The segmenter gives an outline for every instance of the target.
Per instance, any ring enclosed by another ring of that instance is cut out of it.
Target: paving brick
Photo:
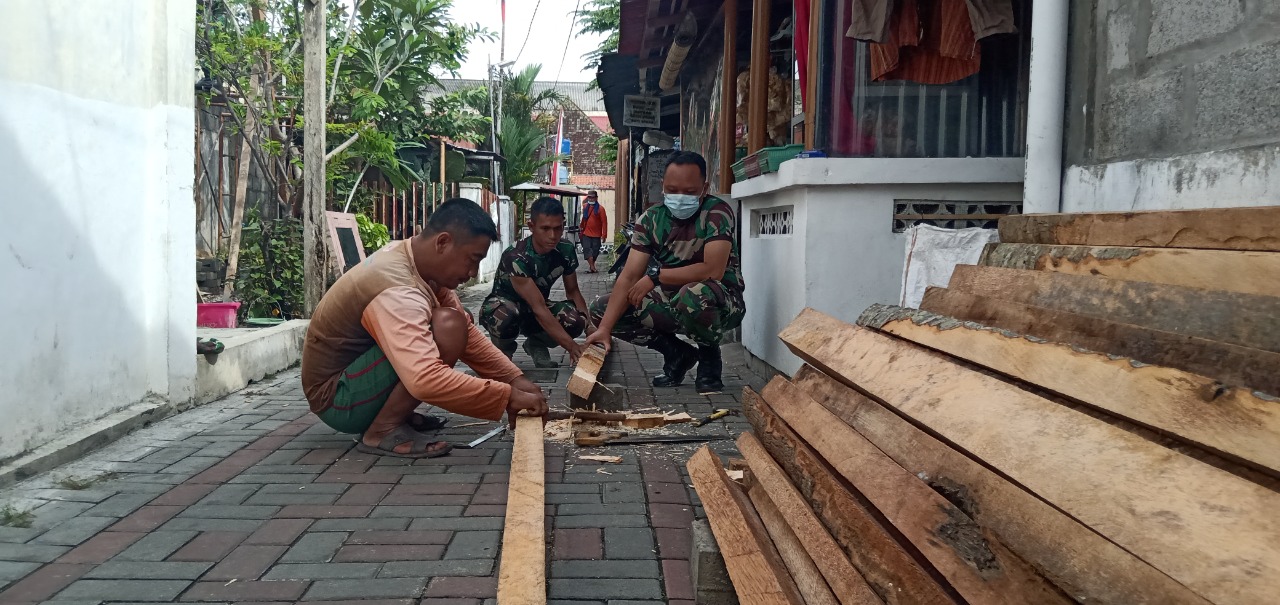
[[[32,543],[68,546],[76,546],[96,535],[107,527],[116,523],[117,519],[110,517],[86,517],[82,516],[63,521],[53,529],[32,540]]]
[[[660,582],[655,579],[549,579],[549,597],[561,599],[644,599],[661,600],[663,596]]]
[[[656,558],[656,552],[652,530],[647,527],[635,528],[607,527],[604,531],[604,543],[606,559],[640,560]]]
[[[429,583],[423,597],[457,597],[480,598],[492,598],[496,596],[497,586],[497,577],[436,577]]]
[[[374,510],[374,506],[306,505],[289,505],[278,511],[275,516],[281,518],[365,518]],[[386,515],[395,517],[408,515]]]
[[[199,448],[183,447],[165,447],[138,460],[140,462],[170,465],[196,453]]]
[[[272,518],[280,511],[280,507],[274,506],[256,506],[240,504],[242,505],[197,505],[189,507],[183,512],[179,514],[177,518],[229,519],[244,519],[263,520]]]
[[[0,603],[38,602],[49,599],[89,571],[94,566],[86,564],[52,564],[45,566],[22,579],[8,586],[0,595]]]
[[[642,514],[620,515],[605,515],[585,515],[567,516],[557,515],[554,520],[556,528],[618,527],[631,527],[640,528],[649,526],[649,520]]]
[[[544,487],[547,494],[594,494],[598,495],[602,493],[602,487],[598,485],[580,484],[549,484]]]
[[[309,582],[301,581],[247,581],[234,583],[216,582],[197,582],[181,596],[181,601],[296,601],[307,589]]]
[[[212,531],[201,533],[167,559],[171,561],[218,561],[229,554],[250,535],[245,532],[227,532]]]
[[[422,506],[445,505],[466,505],[470,503],[483,504],[498,504],[505,503],[506,486],[502,486],[503,497],[497,502],[480,502],[480,495],[472,496],[465,494],[416,494],[400,491],[398,486],[378,503],[385,506]]]
[[[113,517],[118,518],[127,516],[156,498],[149,494],[138,494],[122,493],[111,496],[84,512],[81,516],[98,517]]]
[[[336,504],[344,506],[365,505],[377,505],[389,492],[391,487],[384,484],[362,484],[353,486],[343,494]],[[432,504],[430,503],[418,503],[421,504]]]
[[[243,519],[217,519],[191,517],[187,518],[176,518],[164,524],[160,529],[165,530],[216,531],[227,531],[252,533],[265,524],[265,520]]]
[[[330,561],[346,539],[348,534],[337,532],[313,532],[302,535],[294,545],[280,558],[280,562],[291,563],[322,563]]]
[[[654,503],[649,506],[653,527],[658,528],[683,528],[688,529],[692,524],[694,517],[692,506],[687,505]]]
[[[644,502],[634,503],[588,504],[564,504],[557,506],[556,516],[603,515],[643,515],[647,512]]]
[[[264,493],[260,490],[243,503],[250,505],[286,506],[291,505],[327,505],[332,504],[340,497],[336,494],[314,493]]]
[[[303,450],[278,450],[273,452],[262,460],[260,463],[265,464],[284,465],[300,463],[301,458],[310,453]]]
[[[12,581],[21,579],[40,567],[40,563],[30,562],[20,562],[0,561],[0,581]]]
[[[137,510],[110,527],[110,531],[131,532],[148,532],[156,529],[184,510],[184,506],[170,506],[148,505]]]
[[[287,483],[308,482],[315,481],[319,475],[315,474],[288,474],[278,473],[274,474],[268,473],[258,474],[247,473],[237,475],[226,481],[231,484],[250,484]]]
[[[458,560],[417,561],[395,561],[384,564],[378,573],[378,577],[390,577],[489,576],[493,574],[495,563],[494,559]]]
[[[263,486],[258,485],[242,484],[218,485],[213,491],[197,503],[201,505],[238,505],[243,503]]]
[[[46,529],[28,528],[20,528],[0,526],[0,544],[19,544],[27,542],[43,533]]]
[[[374,530],[403,530],[409,527],[411,519],[407,518],[398,519],[387,518],[383,519],[324,519],[315,521],[310,531],[319,532]]]
[[[234,550],[205,575],[202,579],[211,581],[220,580],[255,580],[262,576],[286,551],[288,547],[281,545],[241,545]]]
[[[72,600],[76,599],[116,601],[168,601],[175,598],[190,585],[190,581],[180,580],[78,580],[57,595],[60,600]]]
[[[589,494],[571,493],[565,494],[555,494],[549,493],[544,496],[545,502],[549,505],[576,504],[598,504],[602,503],[602,499],[601,495],[597,493]]]
[[[276,448],[266,449],[250,449],[246,448],[235,452],[218,463],[188,480],[188,483],[209,483],[218,484],[226,482],[269,455]]]
[[[259,493],[294,493],[317,494],[322,493],[336,495],[340,495],[347,490],[349,486],[337,483],[274,483],[265,485],[259,490]]]
[[[425,518],[413,519],[408,528],[412,530],[445,530],[460,531],[493,530],[502,529],[505,519],[501,517],[443,517],[441,518]]]
[[[689,560],[664,559],[661,563],[664,586],[668,598],[694,600],[693,584],[691,578]]]
[[[129,546],[147,534],[137,532],[102,532],[91,538],[75,548],[58,558],[58,563],[102,563],[122,552]]]
[[[279,564],[274,566],[263,576],[263,580],[308,580],[372,578],[377,575],[382,564],[378,563],[320,563],[316,564]]]
[[[154,531],[141,538],[112,559],[123,561],[163,561],[187,543],[198,534],[194,531]]]
[[[248,475],[257,476],[261,475],[270,476],[287,476],[291,475],[306,476],[317,476],[330,468],[326,465],[303,465],[299,464],[291,465],[273,465],[260,463],[245,470],[241,475]]]
[[[552,561],[551,577],[556,578],[658,578],[659,566],[656,560],[610,560],[598,561],[576,560]]]
[[[213,491],[216,486],[199,484],[185,484],[176,486],[167,492],[155,498],[149,504],[156,505],[188,506],[196,503]]]
[[[416,561],[440,559],[445,551],[445,547],[441,545],[348,545],[342,547],[332,559],[336,562],[369,562],[392,561]]]
[[[403,475],[396,473],[389,473],[385,472],[377,473],[338,473],[330,471],[321,474],[313,480],[318,483],[335,483],[358,484],[374,483],[391,484],[399,483]]]
[[[631,483],[619,482],[621,483],[605,484],[603,487],[603,502],[607,504],[610,503],[632,503],[645,501],[645,493],[642,485],[637,482]]]
[[[194,580],[198,578],[214,564],[210,562],[147,562],[111,561],[97,567],[83,577],[87,579],[161,580]]]
[[[416,598],[421,595],[427,581],[426,578],[388,578],[384,579],[368,579],[355,582],[339,580],[322,580],[314,582],[305,595],[306,599],[320,600],[382,598]]]
[[[312,524],[312,520],[302,519],[274,519],[268,521],[262,526],[251,534],[243,543],[247,545],[289,545]]]
[[[581,529],[555,529],[553,536],[553,559],[561,560],[576,559],[603,559],[603,541],[602,528],[583,528]]]
[[[687,493],[687,486],[683,483],[646,483],[646,491],[648,503],[661,503],[689,505],[689,500]]]
[[[346,544],[357,545],[421,545],[425,544],[448,545],[453,536],[453,532],[436,530],[432,531],[387,531],[365,530],[353,532],[347,540]]]
[[[461,531],[455,533],[449,544],[444,556],[445,559],[474,559],[493,558],[497,556],[501,539],[501,531]]]
[[[473,488],[484,480],[484,475],[476,473],[434,473],[430,474],[405,474],[402,483],[404,485],[467,485]]]
[[[463,514],[465,516],[505,516],[506,505],[496,504],[481,504],[475,505],[467,506]]]
[[[657,528],[655,532],[657,536],[657,540],[660,557],[664,559],[683,559],[687,560],[690,556],[692,545],[691,529],[665,528]]]

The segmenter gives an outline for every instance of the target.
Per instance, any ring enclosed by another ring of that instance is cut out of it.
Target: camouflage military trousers
[[[529,305],[522,300],[513,300],[500,296],[491,294],[482,304],[479,323],[494,339],[511,340],[520,335],[533,338],[548,346],[557,346],[546,333]],[[548,308],[571,338],[576,338],[584,332],[587,318],[569,301],[548,302]]]
[[[661,288],[652,289],[639,306],[630,306],[614,327],[613,336],[640,346],[648,346],[655,336],[662,334],[684,334],[700,345],[714,346],[720,344],[724,333],[740,325],[745,314],[745,304],[740,290],[726,288],[718,279],[686,284],[673,294]],[[602,319],[610,296],[603,296],[593,302],[591,312],[597,323]]]

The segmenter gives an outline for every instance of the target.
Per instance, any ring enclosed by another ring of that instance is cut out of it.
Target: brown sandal
[[[377,447],[369,446],[364,443],[362,437],[356,447],[357,451],[381,456],[418,459],[423,458],[434,458],[449,454],[453,448],[449,443],[433,441],[405,425],[395,429],[382,438]],[[404,443],[412,443],[409,452],[405,453],[396,452],[395,448]],[[431,447],[437,443],[441,443],[445,446],[432,451]]]

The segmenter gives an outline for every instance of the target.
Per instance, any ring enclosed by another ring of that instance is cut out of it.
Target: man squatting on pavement
[[[494,345],[510,358],[516,350],[516,336],[527,336],[523,347],[540,369],[558,366],[550,357],[548,348],[559,345],[569,353],[572,363],[576,363],[583,349],[574,339],[583,334],[588,324],[587,305],[580,291],[576,272],[579,265],[575,245],[563,240],[565,217],[561,202],[549,197],[540,197],[531,205],[528,224],[532,235],[515,243],[503,253],[495,277],[492,292],[483,302],[479,321],[489,334]],[[556,281],[563,278],[567,301],[551,301],[547,298]]]
[[[733,209],[725,202],[707,194],[706,161],[696,152],[682,151],[671,156],[663,178],[664,202],[648,208],[638,220],[627,262],[610,295],[594,301],[591,310],[599,328],[586,339],[586,345],[611,346],[611,335],[660,352],[664,359],[663,374],[652,380],[655,387],[680,386],[686,373],[697,364],[696,386],[698,393],[711,394],[723,389],[720,344],[724,332],[740,325],[745,314],[739,254]],[[696,349],[677,338],[677,334],[686,335],[698,345]]]
[[[454,289],[475,276],[492,242],[499,236],[489,215],[474,202],[459,198],[447,201],[432,214],[424,232],[407,240],[395,241],[344,274],[321,299],[308,328],[302,356],[301,381],[311,409],[324,423],[341,432],[362,434],[358,449],[362,452],[409,458],[437,457],[449,453],[451,445],[433,441],[419,431],[442,427],[444,421],[414,412],[422,401],[452,412],[483,419],[500,420],[505,410],[512,422],[521,409],[544,417],[548,410],[545,394],[481,333],[464,310]],[[472,377],[454,369],[460,359],[478,374]]]

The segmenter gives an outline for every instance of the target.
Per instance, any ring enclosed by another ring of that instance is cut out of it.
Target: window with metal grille
[[[902,232],[914,225],[927,224],[942,228],[960,229],[974,227],[995,229],[1000,217],[1022,213],[1022,202],[988,202],[970,201],[966,202],[926,200],[895,200],[893,222],[893,232]]]
[[[755,237],[790,236],[793,232],[794,206],[786,206],[752,211],[752,235]]]

